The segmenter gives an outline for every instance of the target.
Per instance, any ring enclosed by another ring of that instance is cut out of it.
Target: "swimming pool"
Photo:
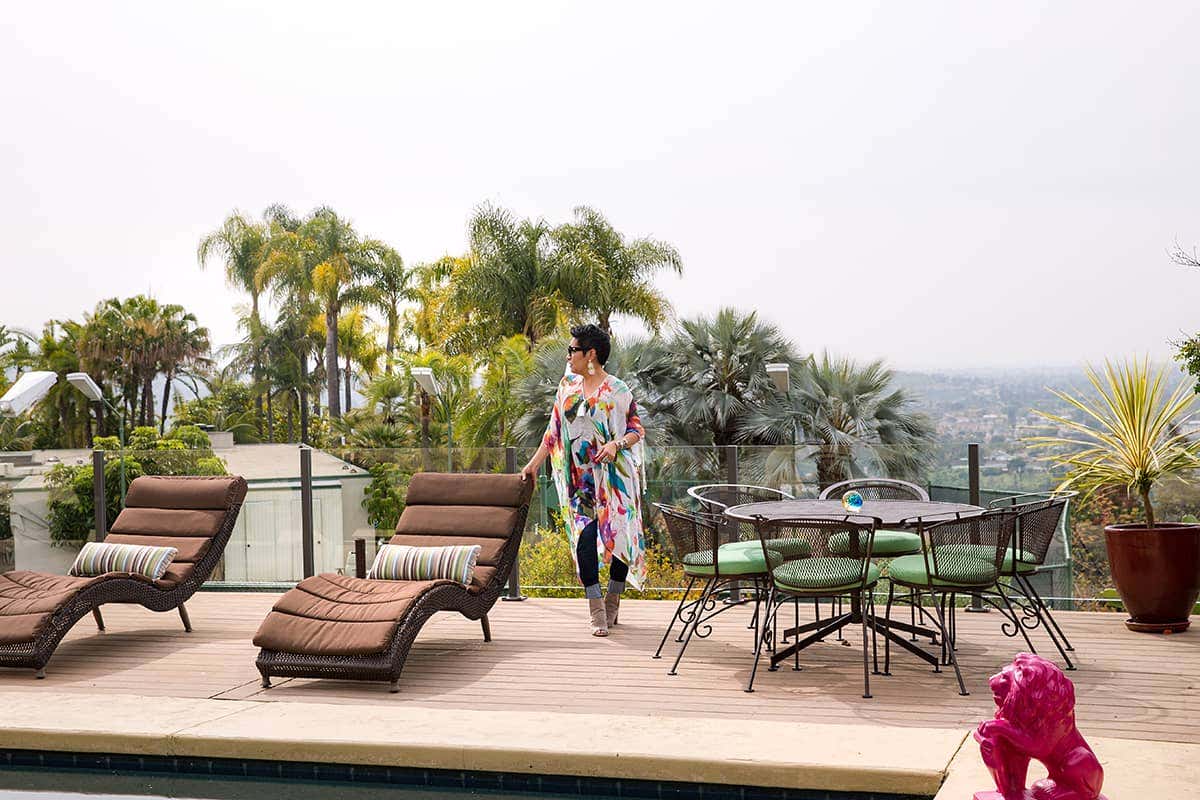
[[[0,800],[146,800],[151,797],[183,800],[379,800],[381,796],[398,800],[451,800],[475,796],[489,800],[745,800],[928,800],[921,797],[711,784],[398,767],[108,754],[58,753],[13,750],[0,752]]]

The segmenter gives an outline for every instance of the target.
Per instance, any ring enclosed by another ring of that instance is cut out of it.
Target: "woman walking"
[[[547,428],[539,448],[522,470],[522,479],[534,479],[545,457],[550,456],[562,515],[566,524],[578,574],[588,601],[592,635],[608,636],[609,628],[617,623],[620,598],[627,582],[640,590],[646,575],[639,468],[642,461],[644,432],[629,386],[604,370],[610,351],[610,337],[597,326],[592,324],[571,328],[572,339],[566,353],[569,370],[560,383]],[[607,593],[602,595],[599,578],[600,562],[610,565]]]

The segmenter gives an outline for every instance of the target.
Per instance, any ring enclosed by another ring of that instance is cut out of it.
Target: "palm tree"
[[[357,234],[349,221],[340,217],[331,208],[323,207],[314,211],[302,225],[301,234],[309,244],[308,252],[313,262],[311,284],[315,295],[322,307],[325,324],[325,365],[328,409],[330,416],[336,419],[342,413],[339,395],[338,346],[338,315],[343,307],[367,299],[359,281],[364,272],[361,256],[361,247]]]
[[[170,396],[175,379],[185,370],[211,363],[208,357],[210,350],[209,332],[206,328],[199,326],[196,317],[179,305],[169,304],[160,309],[163,325],[162,341],[158,368],[165,376],[161,410],[160,435],[165,435],[165,423],[168,413]]]
[[[250,328],[255,343],[262,326],[259,310],[261,287],[258,275],[267,252],[270,229],[267,224],[255,223],[239,212],[235,211],[227,217],[220,227],[202,238],[197,249],[197,258],[202,269],[214,257],[223,262],[227,284],[248,293],[251,299]],[[262,363],[261,354],[256,352],[251,360],[251,374],[256,382],[261,381]],[[263,401],[261,395],[255,398],[259,433],[262,427]],[[265,216],[271,217],[271,208]]]
[[[363,375],[369,379],[377,372],[379,359],[382,353],[375,338],[368,328],[369,319],[360,305],[345,309],[338,321],[338,343],[339,351],[345,362],[344,370],[345,410],[350,410],[352,403],[352,390],[353,378],[352,363],[357,365]]]
[[[818,484],[823,487],[848,478],[879,475],[905,479],[917,478],[931,455],[935,429],[928,418],[913,408],[914,402],[904,390],[893,386],[894,373],[879,360],[860,365],[848,358],[835,358],[826,352],[808,365],[801,376],[799,386],[787,396],[777,393],[747,418],[742,435],[766,443],[786,443],[795,424],[814,445]]]
[[[403,326],[413,334],[417,350],[430,346],[446,350],[450,341],[462,338],[461,331],[464,326],[463,314],[459,313],[453,302],[455,292],[456,276],[461,275],[470,267],[470,259],[466,257],[445,256],[437,261],[418,265],[410,273],[410,290],[414,304],[402,314]]]
[[[308,359],[312,348],[308,334],[309,322],[317,312],[313,282],[314,250],[312,242],[302,235],[301,224],[284,206],[272,206],[265,214],[270,220],[270,236],[266,255],[256,277],[257,284],[264,289],[268,289],[278,298],[281,311],[277,326],[289,334],[294,357],[293,367],[299,372],[293,379],[292,388],[297,392],[300,417],[301,441],[309,442],[309,394],[312,390]]]
[[[416,298],[409,284],[410,272],[406,270],[400,254],[393,248],[376,240],[369,240],[363,243],[364,275],[367,282],[366,293],[366,303],[384,313],[386,322],[385,372],[391,373],[394,353],[398,343],[401,314],[401,303]]]
[[[470,447],[503,447],[514,443],[514,425],[525,409],[516,394],[516,386],[532,369],[534,361],[526,346],[526,340],[521,335],[515,335],[497,343],[483,359],[482,383],[463,416],[464,422],[457,438]]]
[[[554,233],[561,259],[560,274],[568,297],[577,308],[592,312],[597,316],[599,327],[611,333],[611,317],[618,312],[643,320],[656,334],[670,315],[670,303],[652,284],[653,275],[665,268],[682,275],[682,262],[677,250],[667,243],[648,238],[640,238],[629,242],[597,211],[584,205],[574,208],[576,222],[558,227]]]
[[[740,442],[765,443],[741,433],[739,429],[746,417],[778,395],[766,372],[766,363],[788,363],[794,376],[798,374],[804,362],[791,343],[775,325],[761,322],[755,312],[743,313],[731,308],[722,308],[712,317],[699,317],[682,321],[662,357],[664,362],[656,371],[656,378],[669,414],[668,434],[679,443],[725,446]]]
[[[453,298],[459,308],[470,309],[472,326],[464,334],[464,340],[454,343],[459,351],[470,351],[494,338],[497,331],[502,335],[522,334],[528,339],[530,349],[542,337],[552,332],[568,318],[572,308],[559,290],[553,238],[550,227],[542,220],[518,220],[507,210],[485,205],[476,210],[468,224],[471,251],[469,266],[456,277]]]

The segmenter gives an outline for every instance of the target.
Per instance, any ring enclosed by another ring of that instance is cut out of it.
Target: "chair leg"
[[[862,638],[862,652],[863,664],[864,686],[863,698],[871,698],[870,685],[869,683],[870,671],[868,664],[868,649],[867,640],[868,636],[867,632],[868,628],[867,623],[866,600],[865,596],[860,596],[860,607],[865,608],[861,618]],[[864,591],[861,595],[865,595]]]
[[[1043,617],[1043,624],[1049,623],[1057,634],[1062,643],[1060,650],[1075,651],[1073,647],[1054,618],[1049,607],[1043,600],[1030,580],[1025,576],[1018,575],[1018,580],[1027,594],[1033,601],[1040,617]],[[1053,640],[1055,634],[1051,634]]]
[[[192,632],[192,627],[188,613],[184,604],[181,603],[178,608],[180,617],[184,626],[185,632]]]
[[[491,642],[492,640],[489,620],[486,614],[481,617],[481,624],[484,640],[486,642]]]
[[[755,651],[755,656],[751,672],[745,692],[752,693],[758,666],[764,644],[770,632],[772,640],[774,628],[772,627],[776,613],[775,604],[775,593],[773,585],[768,593],[765,613],[767,618],[763,620],[762,630]]]
[[[955,648],[952,643],[948,645],[944,645],[944,649],[948,654],[950,665],[952,665],[960,688],[960,696],[969,696],[956,658]],[[942,632],[942,636],[944,643],[950,641],[949,634],[946,628],[947,622],[947,615],[945,607],[945,595],[943,595],[943,602],[938,605],[939,618],[938,622]]]
[[[399,680],[397,679],[391,681],[389,685],[389,693],[399,693]]]
[[[998,582],[996,586],[997,593],[1003,601],[1008,612],[1014,624],[1020,632],[1031,654],[1036,654],[1036,650],[1021,620],[1020,616],[1018,615],[1002,585]]]
[[[715,585],[715,580],[710,578],[705,584],[696,607],[693,619],[686,629],[686,635],[671,669],[667,675],[676,675],[679,664],[693,634],[697,629],[701,621],[702,613]]]
[[[101,633],[106,630],[103,618],[99,606],[93,608],[92,613],[98,629]]]
[[[261,682],[261,687],[268,690],[272,686],[269,675],[262,675]]]
[[[652,658],[657,659],[661,658],[661,652],[674,627],[676,620],[682,621],[682,615],[683,609],[688,602],[688,598],[696,582],[696,578],[690,576],[686,587],[680,600],[675,609],[664,634]]]
[[[45,679],[46,676],[44,668],[37,670],[35,674],[35,679],[41,680]]]

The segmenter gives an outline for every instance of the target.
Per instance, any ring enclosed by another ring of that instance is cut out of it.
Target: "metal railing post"
[[[312,479],[312,449],[307,446],[302,446],[300,450],[301,513],[302,517],[302,550],[303,574],[304,578],[312,577],[315,573],[314,544]]]
[[[507,591],[500,599],[507,601],[522,601],[527,598],[520,593],[519,557],[521,551],[518,549],[517,557],[514,562],[508,578]],[[516,452],[515,447],[505,447],[505,470],[507,474],[517,473]]]
[[[981,504],[980,475],[980,445],[976,443],[968,443],[968,503],[977,507]],[[984,607],[981,597],[973,595],[970,607],[966,610],[973,612],[986,612],[990,609]]]
[[[93,473],[93,486],[94,518],[96,541],[101,542],[107,537],[107,519],[105,473],[105,452],[97,449],[92,451]]]
[[[739,478],[738,449],[736,445],[727,445],[723,447],[725,455],[726,484],[739,484]],[[730,602],[736,603],[741,601],[741,584],[737,581],[733,581],[730,598]],[[732,527],[732,530],[736,531],[736,524],[727,519],[725,524]],[[716,558],[715,552],[712,557]]]

